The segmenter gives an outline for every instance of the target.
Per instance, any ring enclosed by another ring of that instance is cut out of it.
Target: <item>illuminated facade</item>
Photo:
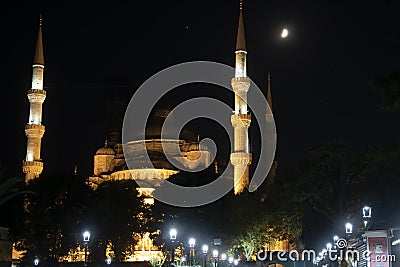
[[[42,18],[40,19],[39,29],[33,65],[32,80],[32,85],[30,90],[28,90],[27,94],[30,105],[29,120],[25,127],[25,133],[27,137],[27,144],[26,157],[23,162],[22,169],[26,176],[24,181],[27,183],[31,180],[36,178],[43,172],[43,163],[40,156],[41,146],[41,139],[43,136],[45,131],[45,127],[42,123],[42,105],[46,97],[46,92],[43,88],[44,65],[44,61],[42,39]]]

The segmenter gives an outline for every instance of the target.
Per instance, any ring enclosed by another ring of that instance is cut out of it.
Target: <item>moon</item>
[[[289,32],[285,27],[283,30],[282,28],[281,37],[282,38],[286,38],[288,36]]]

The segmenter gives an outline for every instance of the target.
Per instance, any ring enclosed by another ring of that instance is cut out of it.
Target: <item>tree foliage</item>
[[[334,221],[351,217],[363,205],[362,201],[364,198],[363,194],[367,194],[370,189],[369,184],[369,180],[376,166],[376,159],[375,155],[372,151],[368,150],[358,154],[351,153],[348,147],[342,143],[334,142],[312,148],[307,159],[301,162],[287,174],[280,184],[281,191],[285,199],[290,202],[310,205],[316,211],[324,217]]]
[[[381,77],[376,77],[370,80],[370,84],[371,88],[380,95],[381,99],[382,107],[384,111],[389,111],[391,112],[400,110],[400,72],[393,72]]]
[[[19,177],[14,177],[8,178],[5,176],[6,168],[0,165],[0,206],[1,206],[6,202],[11,199],[21,194],[28,194],[32,193],[31,191],[27,190],[20,190],[20,185],[23,184],[23,178]]]
[[[25,197],[25,216],[23,229],[19,229],[17,248],[26,252],[23,259],[23,264],[30,264],[33,258],[37,256],[48,265],[55,264],[72,251],[84,246],[82,234],[85,230],[89,230],[91,234],[89,245],[91,261],[104,262],[107,243],[111,243],[115,254],[115,261],[124,259],[127,247],[131,247],[135,245],[134,233],[139,235],[146,231],[150,230],[147,225],[152,218],[149,208],[137,196],[136,184],[133,180],[124,181],[108,182],[101,184],[94,192],[86,183],[86,179],[77,175],[68,175],[57,173],[43,175],[29,183],[28,188],[36,194]]]
[[[93,193],[85,221],[86,227],[93,232],[93,241],[90,246],[93,252],[92,256],[92,260],[100,262],[104,260],[107,243],[112,244],[112,248],[115,254],[114,256],[115,260],[120,261],[124,260],[128,252],[126,248],[132,248],[136,245],[137,237],[142,235],[146,232],[151,232],[155,231],[149,227],[152,220],[151,207],[143,203],[143,197],[138,197],[137,184],[132,180],[122,180],[122,181],[103,182]]]
[[[17,248],[20,250],[27,251],[23,259],[26,264],[30,264],[33,257],[37,256],[49,263],[55,263],[69,252],[71,245],[76,244],[78,236],[77,229],[81,228],[81,217],[86,207],[87,198],[89,194],[90,190],[85,184],[83,179],[77,176],[60,174],[42,175],[39,179],[31,181],[27,187],[36,194],[25,197],[25,209],[24,227],[19,233]]]
[[[246,191],[239,195],[235,195],[231,192],[214,202],[204,206],[189,208],[181,208],[169,206],[161,203],[156,203],[157,210],[163,211],[165,218],[163,228],[164,232],[170,230],[165,225],[177,227],[179,235],[192,235],[201,236],[203,240],[199,241],[208,243],[215,238],[220,238],[222,241],[221,250],[228,250],[235,251],[235,254],[245,258],[249,260],[258,250],[273,240],[288,240],[293,243],[299,241],[302,230],[302,211],[300,207],[292,203],[287,203],[287,205],[277,205],[281,203],[281,199],[277,199],[279,195],[272,194],[272,188],[268,200],[265,200],[266,190],[264,186],[262,189],[252,193]],[[181,186],[195,186],[204,184],[204,180],[208,182],[219,177],[211,170],[207,170],[201,173],[192,174],[182,172],[170,178],[171,181],[178,181]],[[163,234],[164,242],[168,244],[168,234]]]

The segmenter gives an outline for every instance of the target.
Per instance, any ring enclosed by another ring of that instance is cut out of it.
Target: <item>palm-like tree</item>
[[[1,206],[7,201],[20,194],[31,193],[31,191],[27,190],[21,190],[18,188],[18,184],[22,182],[23,182],[23,178],[19,177],[15,177],[7,178],[5,177],[5,173],[6,169],[2,166],[0,164],[0,206]]]

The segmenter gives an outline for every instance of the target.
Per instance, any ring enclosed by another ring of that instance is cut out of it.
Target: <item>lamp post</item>
[[[83,240],[85,245],[84,260],[84,266],[87,266],[87,257],[88,243],[90,239],[90,233],[89,231],[85,231],[83,234]]]
[[[345,230],[346,234],[351,235],[352,233],[353,225],[351,223],[347,222],[345,225]]]
[[[194,252],[195,240],[194,238],[190,238],[189,240],[190,254],[190,263],[188,264],[193,265],[194,257]]]
[[[214,267],[219,267],[218,260],[218,250],[214,249],[213,252],[214,263]]]
[[[177,230],[173,228],[174,229],[171,229],[169,233],[170,235],[170,239],[172,243],[171,256],[171,265],[174,265],[175,249],[174,244],[173,244],[176,239],[177,235]]]
[[[233,262],[234,262],[234,258],[235,257],[231,256],[228,258],[229,266],[231,267]]]
[[[223,263],[223,266],[226,267],[226,263],[227,255],[226,253],[222,253],[221,255],[221,259]]]
[[[204,245],[202,246],[202,250],[204,257],[204,262],[203,267],[206,267],[207,264],[206,261],[208,249],[209,248],[208,245]]]
[[[111,266],[110,265],[112,261],[112,260],[109,256],[106,260],[106,261],[107,266]]]
[[[37,266],[38,266],[39,262],[39,259],[36,257],[34,260],[34,265]]]
[[[364,206],[362,210],[363,214],[364,224],[365,231],[368,231],[369,226],[371,217],[372,217],[372,211],[371,207],[367,206]]]

